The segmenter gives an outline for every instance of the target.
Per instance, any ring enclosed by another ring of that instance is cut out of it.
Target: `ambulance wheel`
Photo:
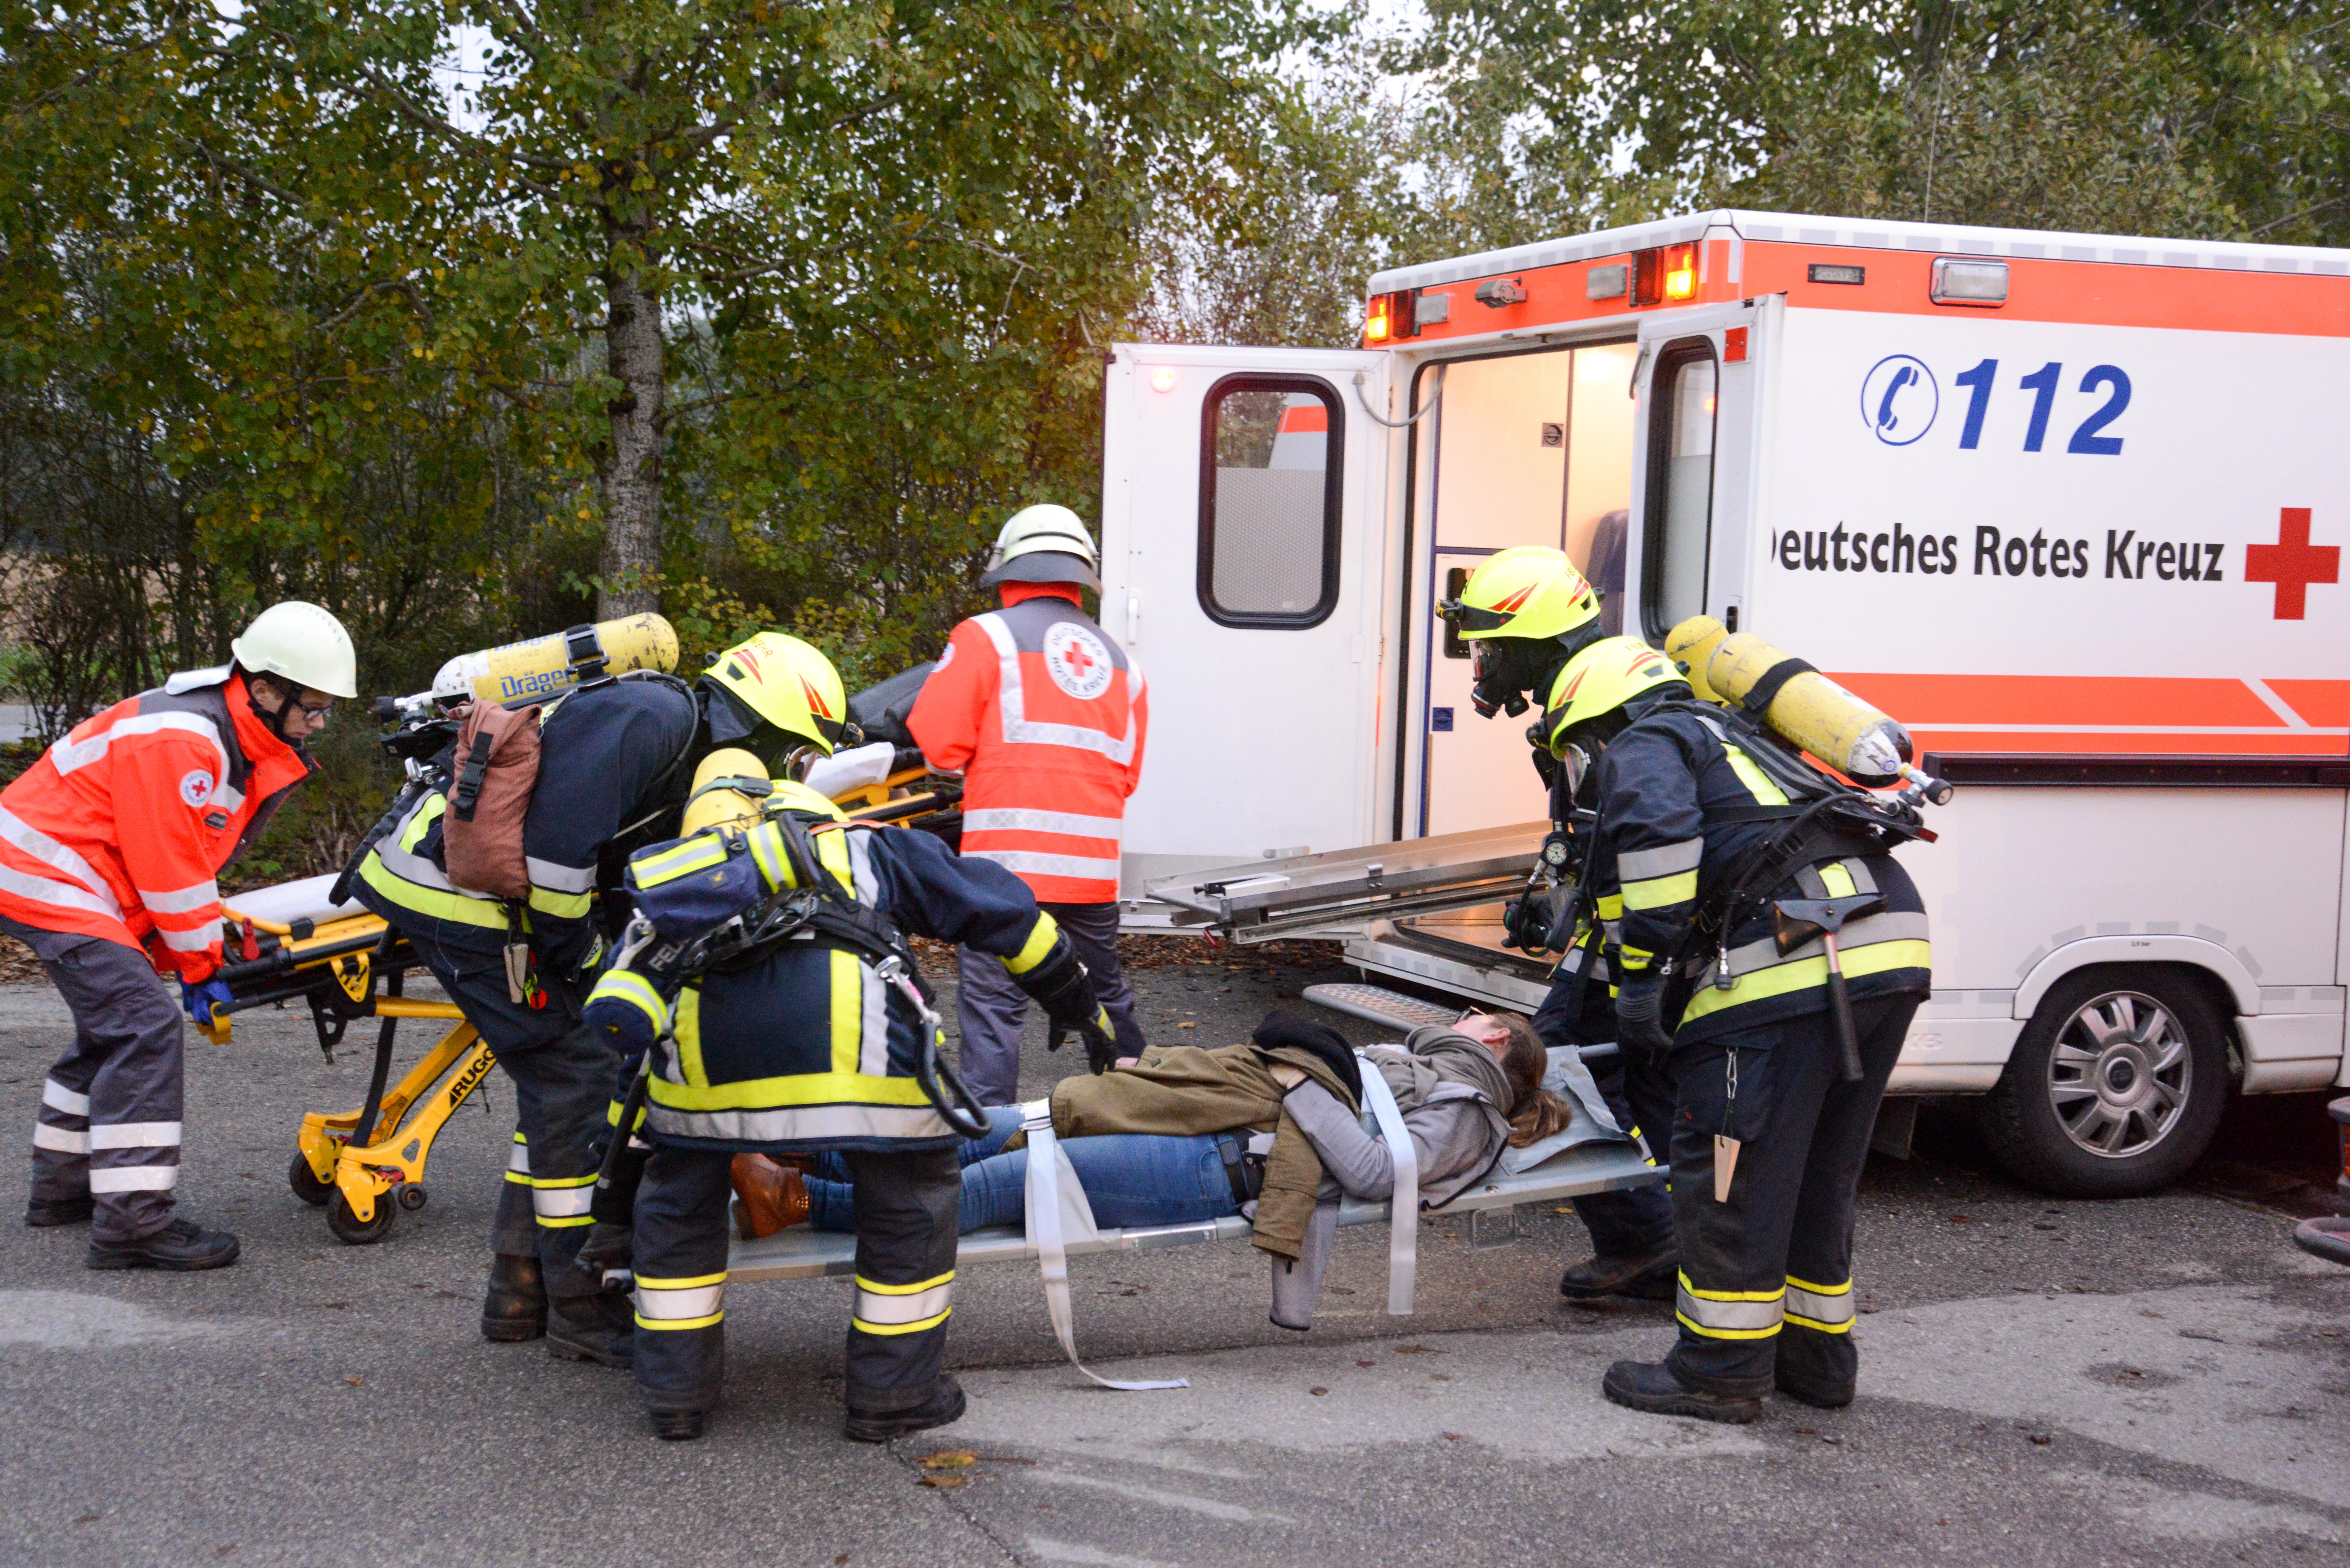
[[[378,1194],[372,1219],[364,1222],[358,1220],[343,1192],[338,1187],[329,1198],[327,1207],[328,1228],[338,1240],[349,1245],[368,1245],[381,1241],[392,1229],[397,1210],[391,1193]]]
[[[288,1184],[295,1196],[312,1207],[326,1207],[334,1189],[330,1183],[320,1181],[314,1173],[307,1157],[298,1152],[293,1158],[288,1168]]]
[[[2158,1190],[2178,1179],[2203,1154],[2216,1131],[2229,1086],[2225,1024],[2219,1010],[2200,987],[2174,970],[2140,966],[2092,966],[2061,980],[2044,997],[2022,1034],[1998,1086],[1980,1102],[1981,1128],[1994,1155],[2016,1178],[2052,1194],[2078,1198],[2130,1197]]]

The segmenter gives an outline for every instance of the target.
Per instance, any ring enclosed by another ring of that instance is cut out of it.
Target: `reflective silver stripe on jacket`
[[[646,1125],[654,1132],[671,1137],[752,1143],[849,1138],[907,1140],[952,1137],[951,1128],[931,1106],[842,1104],[712,1112],[686,1111],[649,1104]]]
[[[201,713],[184,711],[134,713],[113,722],[106,729],[77,741],[70,734],[50,747],[49,757],[60,776],[104,759],[113,740],[172,730],[192,733],[209,743],[219,758],[219,773],[224,775],[230,772],[229,753],[216,724]]]
[[[1105,817],[1033,808],[984,808],[964,812],[963,827],[965,833],[990,831],[1027,831],[1115,840],[1122,839],[1123,822],[1121,817]]]
[[[1893,940],[1923,940],[1929,938],[1928,918],[1924,912],[1889,912],[1857,919],[1846,926],[1838,940],[1839,955],[1848,955],[1863,947]],[[1825,955],[1825,943],[1816,937],[1782,956],[1773,939],[1764,938],[1729,950],[1729,972],[1733,978]],[[1710,983],[1719,969],[1718,961],[1710,960],[1694,972],[1693,984]]]
[[[1117,857],[1097,858],[1013,848],[973,846],[962,851],[968,857],[987,859],[1013,872],[1077,878],[1116,881],[1120,876],[1121,863]]]
[[[1014,635],[1000,610],[972,618],[994,644],[999,661],[998,703],[1005,742],[1064,746],[1096,753],[1120,765],[1131,763],[1139,739],[1137,708],[1143,688],[1140,671],[1129,661],[1125,668],[1128,710],[1125,734],[1115,738],[1101,731],[1076,725],[1031,721],[1026,717],[1020,653]]]
[[[103,915],[120,921],[123,912],[104,877],[84,857],[0,805],[0,839],[72,879],[72,883],[58,883],[26,876],[0,863],[0,888],[34,900]]]
[[[151,914],[184,914],[203,910],[220,902],[215,880],[208,878],[202,883],[169,891],[155,891],[144,888],[135,888],[142,906]]]
[[[1705,840],[1700,836],[1662,846],[1618,854],[1617,874],[1619,882],[1645,881],[1700,868]]]

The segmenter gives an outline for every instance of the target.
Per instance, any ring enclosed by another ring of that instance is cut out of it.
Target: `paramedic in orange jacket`
[[[181,1017],[157,971],[176,976],[189,1014],[207,1024],[230,991],[214,974],[224,961],[217,873],[262,832],[285,796],[314,770],[302,743],[324,726],[335,701],[355,695],[355,651],[343,626],[322,607],[293,600],[265,609],[232,645],[232,665],[174,675],[161,687],[124,701],[77,726],[0,794],[0,930],[29,945],[73,1012],[77,1038],[47,1075],[36,1119],[28,1225],[94,1222],[88,1267],[200,1270],[234,1262],[238,1240],[172,1214],[180,1161],[184,1057]]]
[[[1075,513],[1058,505],[1036,505],[1016,514],[1001,531],[982,584],[998,587],[1003,608],[962,621],[910,711],[907,724],[932,769],[965,774],[961,853],[998,862],[1021,878],[1069,937],[1117,1030],[1118,1058],[1137,1056],[1144,1041],[1117,953],[1122,814],[1142,767],[1147,715],[1143,674],[1081,607],[1081,589],[1100,590],[1095,542]],[[998,960],[966,948],[959,950],[960,1068],[983,1105],[1009,1105],[1016,1098],[1019,1045],[1029,1001]]]

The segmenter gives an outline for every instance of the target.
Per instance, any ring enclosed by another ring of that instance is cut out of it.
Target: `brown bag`
[[[462,722],[454,751],[454,773],[443,823],[444,860],[449,879],[460,888],[508,900],[526,900],[532,888],[524,853],[524,825],[539,771],[541,704],[504,705],[475,701]]]
[[[761,1238],[807,1220],[811,1204],[798,1166],[754,1152],[734,1155],[729,1170],[737,1198],[736,1217],[739,1233],[745,1241]]]

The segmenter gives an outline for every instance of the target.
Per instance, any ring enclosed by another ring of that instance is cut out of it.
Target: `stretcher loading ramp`
[[[1149,898],[1175,907],[1174,927],[1211,927],[1243,946],[1293,936],[1360,936],[1372,922],[1494,903],[1512,896],[1523,886],[1547,827],[1539,822],[1400,841],[1360,848],[1248,863],[1157,879],[1147,885]]]

